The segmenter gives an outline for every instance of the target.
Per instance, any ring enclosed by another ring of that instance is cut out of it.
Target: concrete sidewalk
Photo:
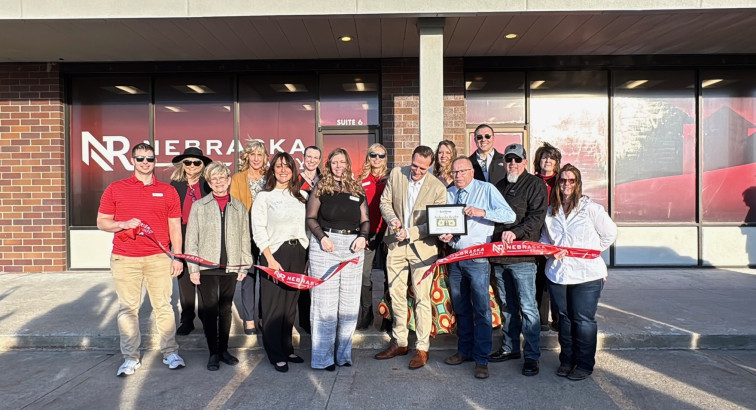
[[[756,269],[613,269],[602,295],[598,315],[599,349],[756,349],[756,324],[753,303],[756,292]],[[117,303],[110,272],[83,272],[46,274],[0,274],[0,350],[23,348],[47,348],[102,349],[117,352],[120,347],[116,323]],[[355,333],[354,349],[379,349],[385,347],[389,339],[387,335],[377,330],[379,319],[373,329]],[[244,336],[238,314],[234,308],[235,319],[230,343],[232,348],[262,349],[258,336]],[[143,347],[153,349],[158,345],[149,307],[145,305],[142,310]],[[177,337],[182,349],[206,349],[199,319],[195,319],[196,330],[189,336]],[[444,335],[431,340],[432,349],[454,349],[457,345],[455,336]],[[558,346],[555,332],[543,332],[541,342],[542,348],[555,350]],[[381,295],[382,278],[375,270],[374,285],[376,299]],[[309,336],[296,337],[297,348],[310,349]],[[239,306],[238,289],[235,304]],[[177,305],[177,290],[173,296]],[[495,347],[501,338],[495,337]]]

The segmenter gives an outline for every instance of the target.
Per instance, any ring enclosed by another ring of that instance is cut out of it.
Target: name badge
[[[359,198],[354,196],[350,196],[349,199],[355,201],[359,202]]]
[[[163,193],[159,193],[159,192],[157,193],[152,193],[152,196],[155,197],[163,197]]]
[[[362,185],[363,187],[366,186],[370,185],[372,183],[369,181],[365,182],[363,182]]]

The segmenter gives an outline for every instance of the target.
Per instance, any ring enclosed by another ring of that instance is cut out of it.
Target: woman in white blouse
[[[260,264],[275,270],[305,274],[308,240],[305,228],[305,212],[306,194],[299,190],[299,182],[296,163],[290,155],[284,152],[278,152],[273,158],[265,177],[265,187],[258,193],[252,206],[252,230],[256,243],[261,250]],[[288,362],[303,363],[303,359],[294,353],[292,342],[292,332],[295,319],[299,290],[290,287],[263,273],[260,279],[260,295],[262,307],[262,334],[263,344],[269,359],[277,371],[284,372],[288,371]]]
[[[562,251],[547,259],[546,273],[550,295],[559,312],[560,365],[557,370],[557,375],[572,380],[583,380],[591,374],[594,368],[597,339],[597,324],[595,318],[598,302],[607,274],[606,265],[602,258],[590,259],[566,257],[566,251]],[[560,246],[593,249],[604,251],[615,241],[618,229],[603,207],[582,194],[581,172],[570,163],[561,168],[557,179],[558,189],[552,189],[550,203],[542,231],[541,242]]]

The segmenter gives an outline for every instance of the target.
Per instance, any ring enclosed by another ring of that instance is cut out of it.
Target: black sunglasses
[[[371,152],[370,154],[369,152],[369,157],[372,158],[380,158],[382,159],[386,157],[386,153],[380,154],[376,152]]]
[[[484,134],[486,135],[478,134],[476,136],[476,140],[480,141],[481,140],[485,137],[485,139],[490,139],[493,137],[489,134]]]
[[[189,166],[193,165],[197,167],[199,167],[201,164],[202,166],[202,161],[198,160],[194,161],[188,160],[184,160],[183,163],[184,165]]]
[[[519,164],[520,163],[522,163],[523,159],[519,157],[513,156],[508,156],[510,157],[505,157],[505,162],[508,163],[512,162],[513,161]]]
[[[150,163],[155,162],[155,157],[153,156],[136,156],[132,158],[134,158],[136,162],[143,162],[146,158],[146,161]]]

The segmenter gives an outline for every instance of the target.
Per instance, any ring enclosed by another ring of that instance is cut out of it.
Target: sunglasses
[[[199,167],[201,164],[202,166],[202,161],[198,160],[194,161],[188,160],[184,160],[183,163],[186,166],[192,166]]]
[[[522,163],[523,159],[519,157],[513,156],[509,157],[505,157],[505,162],[508,163],[512,162],[514,161],[516,163]]]
[[[576,179],[574,178],[560,178],[559,181],[560,184],[563,184],[568,183],[569,185],[573,185],[576,183]]]
[[[489,134],[481,135],[483,134],[479,134],[477,135],[476,136],[476,140],[480,141],[481,140],[485,137],[485,139],[491,139],[492,137],[493,136]]]
[[[382,159],[386,158],[386,153],[380,154],[376,152],[371,152],[370,154],[369,152],[369,157],[372,158],[378,158]]]
[[[145,160],[150,163],[156,162],[155,161],[155,157],[153,156],[137,156],[133,157],[136,162],[142,162]]]

